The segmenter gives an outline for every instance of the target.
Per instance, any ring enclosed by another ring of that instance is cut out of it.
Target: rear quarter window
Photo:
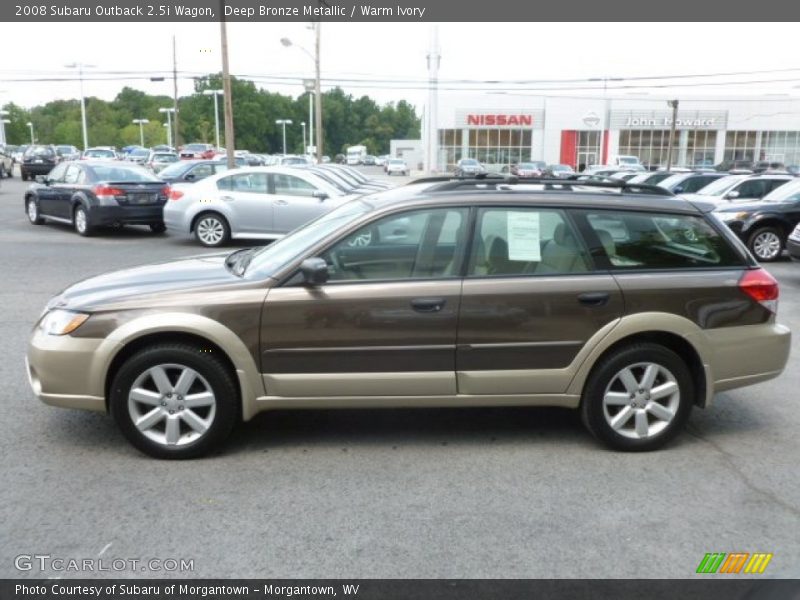
[[[627,211],[591,211],[584,215],[589,228],[596,239],[591,242],[595,256],[604,255],[610,268],[622,270],[739,267],[744,265],[743,259],[723,236],[702,216],[692,215]]]

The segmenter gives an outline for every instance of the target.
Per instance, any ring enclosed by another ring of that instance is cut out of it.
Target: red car
[[[214,145],[202,143],[193,143],[180,147],[180,159],[184,160],[189,159],[213,159],[215,155],[215,150]]]

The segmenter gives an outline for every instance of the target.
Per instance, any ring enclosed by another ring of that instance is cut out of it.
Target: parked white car
[[[409,170],[407,164],[404,160],[400,159],[387,159],[385,166],[385,171],[387,175],[399,174],[400,175],[407,175]]]
[[[201,244],[208,247],[222,246],[231,239],[277,239],[296,228],[359,195],[347,194],[306,169],[276,166],[272,167],[246,167],[213,175],[193,184],[177,184],[172,187],[164,212],[164,223],[170,232],[193,236]]]

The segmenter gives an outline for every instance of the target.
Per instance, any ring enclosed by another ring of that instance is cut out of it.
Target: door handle
[[[429,313],[440,312],[446,303],[446,298],[419,298],[411,300],[411,306],[416,312]]]
[[[275,205],[282,206],[288,205],[288,202],[285,200],[276,200],[274,203]]]
[[[220,197],[223,201],[233,201],[235,198],[232,196],[224,195]]]
[[[610,294],[606,292],[589,292],[587,293],[583,293],[578,296],[578,302],[583,305],[593,307],[599,307],[604,306],[609,302]]]

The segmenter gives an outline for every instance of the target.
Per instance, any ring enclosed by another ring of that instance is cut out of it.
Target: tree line
[[[413,106],[403,99],[380,106],[368,96],[354,97],[337,87],[323,93],[323,149],[328,156],[343,152],[348,145],[364,144],[372,154],[388,153],[390,139],[418,139],[420,135],[420,121]],[[300,123],[305,121],[308,136],[308,92],[296,98],[258,88],[252,81],[231,78],[235,137],[237,149],[246,149],[252,152],[277,153],[282,151],[282,127],[275,124],[275,119],[291,119],[294,123],[286,128],[287,152],[302,153],[302,128]],[[132,123],[133,119],[148,119],[149,123],[144,126],[144,144],[150,146],[167,143],[166,117],[158,108],[173,106],[173,98],[167,95],[153,95],[125,86],[111,102],[92,97],[85,98],[89,144],[93,146],[115,146],[119,148],[140,143],[139,125]],[[28,110],[10,102],[3,107],[7,111],[6,138],[9,144],[30,143],[30,131],[26,123],[32,122],[37,143],[82,145],[80,100],[55,100]],[[205,89],[222,89],[221,75],[217,74],[195,79],[194,94],[178,98],[181,143],[215,143],[214,96],[201,94]],[[224,136],[222,96],[219,100],[221,146],[225,147]]]

